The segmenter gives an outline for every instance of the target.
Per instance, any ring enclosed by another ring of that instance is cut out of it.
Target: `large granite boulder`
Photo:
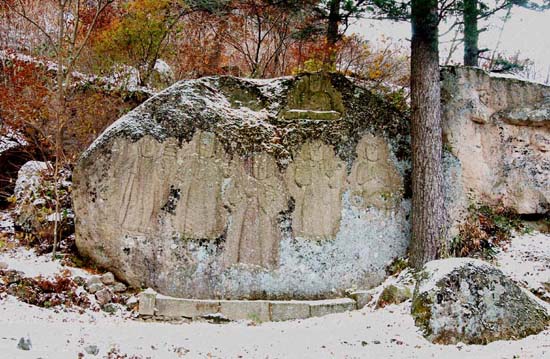
[[[550,212],[550,86],[529,82],[506,76],[491,74],[479,69],[471,68],[450,67],[442,70],[442,114],[443,132],[447,154],[448,207],[453,225],[463,220],[470,201],[494,204],[500,202],[522,214],[536,218]]]
[[[427,263],[420,274],[413,297],[411,313],[426,338],[435,343],[444,344],[454,344],[461,342],[468,344],[484,344],[497,340],[518,339],[544,330],[550,322],[550,317],[546,308],[539,304],[536,298],[522,289],[495,267],[481,260],[465,258],[451,258]]]
[[[177,83],[134,110],[106,130],[83,155],[75,170],[73,195],[77,224],[77,244],[81,252],[135,287],[149,286],[164,294],[188,297],[276,298],[313,298],[335,296],[352,287],[371,287],[384,279],[387,262],[405,253],[409,236],[409,131],[407,118],[384,100],[339,75],[311,74],[270,80],[248,80],[229,77],[207,78]],[[544,216],[550,209],[550,162],[549,87],[515,79],[498,77],[478,69],[451,67],[442,71],[442,93],[446,198],[452,239],[472,202],[501,203],[527,216]]]
[[[350,287],[371,287],[384,279],[386,265],[394,258],[405,254],[409,236],[409,203],[406,186],[409,169],[408,121],[391,104],[339,75],[309,74],[270,80],[248,80],[229,77],[213,77],[181,82],[172,86],[123,117],[106,130],[83,155],[74,172],[74,207],[77,217],[76,240],[80,252],[135,287],[151,287],[166,295],[201,298],[312,298],[336,296]]]

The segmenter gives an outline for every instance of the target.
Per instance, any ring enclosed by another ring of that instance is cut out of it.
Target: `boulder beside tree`
[[[411,312],[416,324],[422,331],[424,336],[433,343],[442,344],[455,344],[461,342],[467,344],[486,344],[493,341],[519,339],[543,331],[550,323],[550,318],[547,308],[535,297],[521,288],[512,280],[495,267],[483,261],[469,258],[451,258],[428,262],[420,273],[413,297]]]

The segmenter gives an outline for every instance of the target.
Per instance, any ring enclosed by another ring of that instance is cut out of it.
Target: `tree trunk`
[[[341,0],[331,0],[330,3],[328,22],[326,37],[327,45],[326,54],[326,58],[325,62],[332,68],[336,61],[336,45],[340,38],[339,31],[339,26],[341,19],[340,14]]]
[[[60,197],[58,188],[61,156],[61,147],[62,135],[61,131],[65,106],[64,99],[64,84],[65,86],[64,64],[63,39],[65,35],[65,13],[63,4],[58,4],[58,24],[59,28],[57,36],[57,61],[56,92],[57,97],[55,144],[54,183],[55,211],[53,240],[52,251],[52,259],[56,259],[56,253],[59,236],[59,227]]]
[[[438,257],[441,245],[441,241],[444,237],[445,221],[443,198],[442,149],[442,134],[440,118],[440,81],[438,43],[438,9],[437,0],[413,0],[412,5],[411,82],[411,104],[412,108],[411,125],[412,159],[412,236],[409,250],[411,264],[416,268],[421,268],[424,263]]]
[[[464,66],[478,66],[479,49],[478,44],[479,33],[478,26],[478,9],[477,11],[478,4],[478,0],[464,0],[463,10],[464,32]]]

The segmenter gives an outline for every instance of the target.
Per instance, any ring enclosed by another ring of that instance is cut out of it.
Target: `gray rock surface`
[[[408,300],[412,298],[412,292],[409,287],[398,284],[391,284],[385,287],[384,287],[377,300],[376,305],[377,308],[382,308],[388,305],[395,304],[399,304]]]
[[[96,276],[92,276],[86,280],[85,287],[88,292],[92,294],[94,294],[104,288],[105,286],[101,281],[100,277]]]
[[[110,289],[115,293],[119,293],[124,292],[127,290],[127,286],[125,284],[118,282],[117,282],[110,286]]]
[[[35,161],[28,161],[19,169],[17,180],[15,185],[14,194],[16,200],[15,211],[15,224],[25,231],[30,233],[34,236],[40,238],[48,239],[53,231],[56,214],[51,212],[51,208],[55,208],[55,198],[47,194],[54,192],[53,171],[53,167],[45,162]],[[60,191],[60,211],[56,218],[64,233],[70,232],[74,221],[74,217],[71,206],[71,200],[69,194],[71,190],[72,183],[68,180],[71,176],[71,172],[65,169],[61,169],[59,173],[58,184]]]
[[[87,291],[92,294],[94,294],[99,291],[103,289],[104,289],[105,286],[101,283],[94,283],[88,286],[87,287]]]
[[[178,297],[248,299],[314,299],[342,296],[348,288],[368,289],[386,278],[385,265],[406,252],[409,239],[409,131],[407,119],[386,101],[339,75],[312,74],[268,80],[251,80],[228,77],[214,77],[178,82],[115,122],[86,150],[75,169],[73,197],[77,217],[76,242],[80,252],[134,288],[151,287],[163,294]],[[550,131],[548,115],[550,87],[507,78],[499,78],[477,69],[447,68],[442,73],[442,88],[446,201],[451,227],[449,239],[455,236],[471,202],[483,201],[494,205],[500,201],[522,214],[542,215],[550,210]]]
[[[414,294],[411,312],[418,327],[422,330],[425,337],[432,342],[442,344],[455,344],[461,342],[468,344],[484,344],[497,340],[518,339],[544,330],[550,323],[550,317],[546,308],[533,295],[517,286],[514,282],[495,267],[481,260],[465,258],[451,258],[427,263],[420,275]]]
[[[99,305],[103,305],[102,306],[108,303],[112,300],[112,293],[109,288],[103,288],[95,293],[95,296]]]
[[[405,179],[409,171],[407,122],[399,112],[383,99],[353,84],[343,76],[313,74],[270,80],[249,80],[230,77],[206,78],[181,82],[169,88],[117,121],[100,136],[82,157],[75,171],[73,197],[78,219],[75,240],[80,251],[133,287],[151,287],[163,294],[181,297],[270,299],[336,297],[349,287],[370,287],[379,283],[385,276],[384,268],[393,258],[404,254],[408,244],[408,220],[409,202],[405,194]]]
[[[87,346],[83,349],[89,354],[95,356],[98,354],[99,354],[99,347],[98,349],[97,345],[91,345]]]
[[[32,343],[30,338],[21,337],[19,341],[18,340],[17,348],[21,350],[27,351],[31,350],[32,346]]]
[[[107,285],[111,285],[115,283],[115,278],[113,274],[114,273],[108,272],[101,275],[100,279],[103,284]]]
[[[40,222],[37,218],[37,211],[42,207],[45,202],[40,201],[41,197],[40,190],[43,185],[44,175],[49,169],[48,164],[44,162],[36,161],[29,161],[19,168],[17,180],[15,186],[14,193],[16,200],[16,224],[30,231],[37,231],[42,227]]]

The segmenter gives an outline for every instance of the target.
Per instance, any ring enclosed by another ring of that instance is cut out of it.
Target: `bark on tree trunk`
[[[464,66],[478,66],[479,51],[478,44],[479,33],[478,28],[478,18],[477,20],[478,13],[477,9],[478,5],[478,0],[464,0],[463,10],[464,32]]]
[[[412,5],[411,82],[411,104],[412,108],[411,127],[412,155],[412,236],[409,251],[411,264],[416,268],[421,268],[424,263],[438,257],[446,226],[443,199],[442,148],[442,134],[440,118],[440,81],[438,43],[438,9],[437,0],[413,0]]]
[[[339,40],[339,25],[341,20],[340,15],[341,0],[331,0],[330,5],[326,38],[327,43],[326,62],[331,68],[333,66],[336,60],[336,45]]]
[[[56,93],[57,97],[55,147],[54,180],[55,211],[52,253],[52,258],[55,259],[59,237],[59,227],[60,197],[58,188],[61,156],[61,147],[62,135],[61,131],[65,106],[64,99],[64,83],[65,77],[64,72],[65,68],[64,64],[63,39],[65,35],[65,7],[60,3],[58,5],[58,26],[59,26],[57,42],[57,62]]]

